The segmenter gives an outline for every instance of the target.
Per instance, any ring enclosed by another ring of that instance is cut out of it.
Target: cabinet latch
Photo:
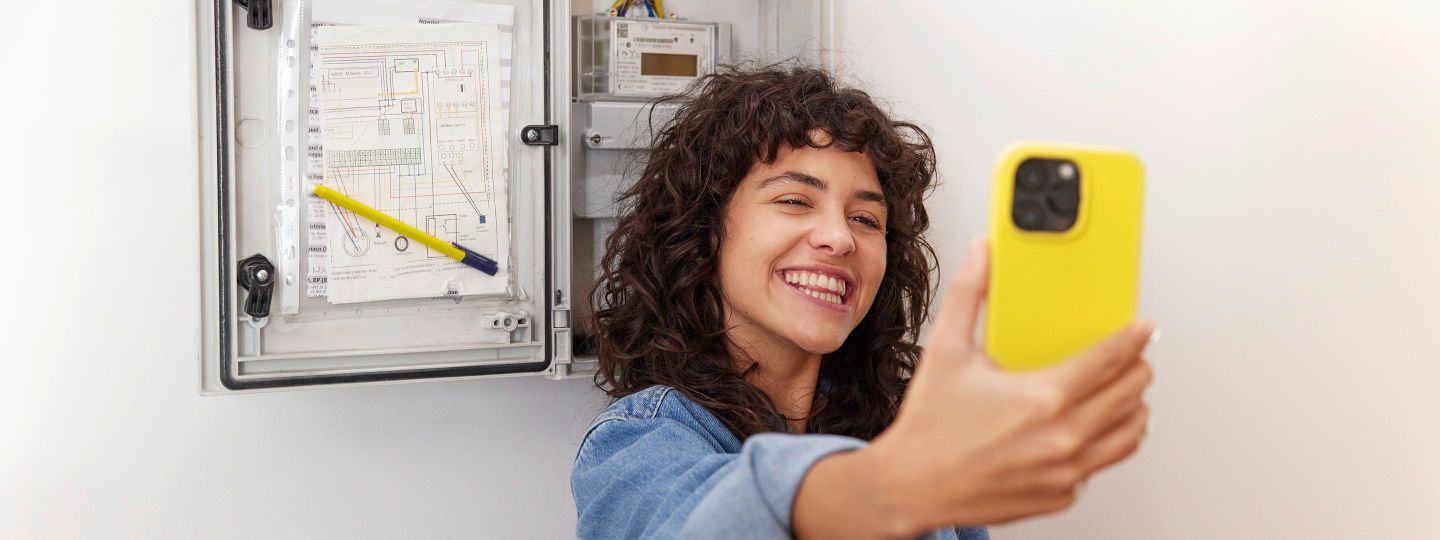
[[[259,30],[266,30],[271,28],[273,24],[272,0],[235,0],[236,4],[247,10],[247,26],[252,29]]]
[[[275,267],[267,258],[257,253],[243,260],[239,264],[237,280],[239,285],[247,291],[244,303],[244,312],[254,320],[259,321],[268,317],[270,310],[275,278]]]
[[[554,146],[558,144],[558,126],[554,125],[529,125],[522,128],[521,135],[521,141],[525,144],[535,146]]]

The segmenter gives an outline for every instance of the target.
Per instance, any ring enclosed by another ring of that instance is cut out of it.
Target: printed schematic
[[[329,259],[327,296],[332,303],[499,293],[506,292],[508,278],[509,225],[502,128],[497,26],[481,24],[420,24],[392,26],[337,26],[316,28],[314,96],[323,148],[323,181],[326,185],[443,240],[459,244],[499,262],[501,270],[495,277],[480,273],[418,243],[327,202],[324,239]]]

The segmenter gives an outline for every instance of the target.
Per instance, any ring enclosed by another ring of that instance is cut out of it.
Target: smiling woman
[[[770,68],[714,74],[685,96],[673,121],[660,131],[638,183],[621,198],[625,211],[608,243],[602,278],[592,299],[597,306],[599,370],[596,381],[613,397],[648,403],[646,392],[692,403],[726,428],[736,447],[753,435],[767,431],[825,433],[870,440],[892,422],[901,399],[902,377],[915,367],[919,329],[932,295],[933,251],[921,236],[929,221],[922,201],[932,184],[935,162],[929,136],[912,124],[892,121],[865,92],[840,87],[821,70]],[[597,509],[612,508],[605,500],[587,508],[583,478],[595,459],[581,459],[576,468],[581,535],[609,536],[618,530],[598,526]],[[581,457],[607,444],[604,428],[591,431]]]
[[[892,421],[899,402],[902,374],[915,367],[919,327],[932,296],[933,251],[921,236],[929,221],[922,201],[932,184],[935,161],[928,135],[912,124],[892,121],[863,91],[840,87],[822,70],[775,68],[714,74],[680,100],[681,109],[659,134],[638,183],[622,197],[623,216],[608,243],[603,274],[592,300],[597,306],[600,383],[616,398],[664,384],[711,411],[742,440],[755,433],[785,429],[872,438]],[[821,295],[820,278],[834,278],[848,288],[842,310],[786,284],[785,273],[808,272],[804,289]],[[766,392],[768,384],[794,383],[804,391]],[[794,370],[806,371],[808,381],[789,378]],[[816,393],[817,379],[823,379],[826,391]]]
[[[1056,372],[1020,377],[997,372],[972,341],[975,313],[984,296],[985,245],[978,242],[948,295],[934,336],[923,351],[917,340],[933,294],[934,253],[922,236],[929,223],[923,200],[933,185],[936,158],[928,135],[910,123],[892,120],[865,92],[840,86],[823,70],[774,67],[733,69],[705,77],[682,97],[674,118],[659,131],[639,180],[621,197],[622,215],[607,243],[602,275],[591,298],[596,310],[597,384],[615,400],[584,435],[572,474],[580,537],[764,538],[781,536],[987,538],[983,525],[1064,509],[1088,474],[1133,452],[1146,412],[1137,402],[1150,374],[1137,357],[1148,330],[1132,329]],[[1083,453],[1066,442],[1095,443]]]

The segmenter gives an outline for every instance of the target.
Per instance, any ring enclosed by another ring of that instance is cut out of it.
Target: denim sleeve
[[[829,435],[758,434],[747,439],[738,453],[725,453],[701,433],[674,419],[662,418],[611,419],[597,423],[582,444],[571,480],[578,512],[577,534],[582,538],[774,538],[790,536],[792,505],[801,480],[815,462],[829,454],[861,448],[866,444],[858,439]]]

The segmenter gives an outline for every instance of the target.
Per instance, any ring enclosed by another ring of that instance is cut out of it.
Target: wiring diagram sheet
[[[453,242],[498,261],[501,272],[492,277],[463,265],[420,243],[325,202],[323,243],[329,264],[324,292],[331,303],[504,293],[508,287],[509,225],[501,88],[499,27],[492,24],[407,24],[374,26],[323,26],[315,29],[312,111],[317,117],[323,157],[323,184],[448,242]]]

